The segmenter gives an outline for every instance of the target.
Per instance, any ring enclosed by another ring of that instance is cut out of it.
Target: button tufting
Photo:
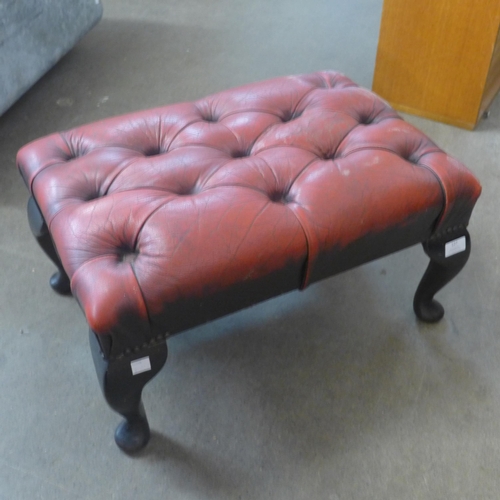
[[[120,248],[122,249],[118,249],[118,256],[119,262],[126,263],[130,263],[134,262],[138,255],[138,252],[134,250],[127,248]]]
[[[302,112],[299,112],[285,111],[281,117],[282,122],[284,123],[292,121],[298,118],[302,115]]]
[[[67,161],[69,162],[84,156],[87,153],[79,148],[75,148],[70,145],[69,146],[69,151],[61,151],[61,158],[63,161]]]
[[[231,157],[236,159],[238,158],[242,158],[247,157],[251,155],[251,151],[245,150],[235,150],[230,153],[230,155]]]
[[[324,89],[322,90],[332,89],[336,86],[336,82],[334,81],[330,82],[322,78],[317,83],[315,87],[318,89]]]
[[[358,119],[360,125],[369,125],[373,123],[373,121],[372,117],[368,116],[363,116]]]
[[[194,195],[200,192],[199,188],[196,186],[191,186],[193,187],[179,188],[175,190],[175,194],[178,196],[187,196]]]
[[[159,146],[158,145],[154,145],[144,150],[146,151],[143,153],[145,157],[147,157],[156,156],[162,154],[163,152]]]
[[[325,161],[334,160],[337,158],[337,150],[332,153],[333,152],[324,153],[323,155],[319,156],[318,155],[318,159]]]
[[[209,123],[217,123],[219,120],[219,118],[214,115],[204,115],[206,116],[202,116],[202,120]]]
[[[61,137],[63,140],[66,147],[61,151],[65,161],[70,161],[82,157],[86,155],[88,151],[88,145],[84,139],[80,135],[66,134],[62,133]]]
[[[36,141],[18,153],[18,165],[42,212],[75,294],[95,332],[100,334],[138,328],[138,347],[148,338],[142,332],[164,331],[167,323],[171,335],[187,326],[194,315],[209,316],[212,305],[217,314],[226,312],[223,296],[262,299],[257,283],[282,293],[287,286],[306,285],[342,268],[362,256],[393,250],[433,231],[450,240],[443,228],[467,222],[468,209],[472,207],[480,189],[459,162],[451,159],[412,126],[406,124],[388,105],[340,74],[327,72],[257,83],[226,91],[193,103],[183,103],[111,118]],[[169,333],[155,337],[156,343],[167,337]],[[411,166],[420,160],[425,169]],[[130,355],[130,348],[116,356]]]
[[[402,155],[402,158],[408,162],[413,164],[417,164],[418,163],[418,159],[415,153],[412,153],[408,155]]]
[[[101,195],[98,193],[92,193],[82,197],[82,201],[86,202],[90,202],[97,199],[101,198]]]
[[[268,194],[270,201],[274,203],[280,203],[287,204],[293,202],[293,200],[290,196],[288,192],[280,191],[279,189]]]

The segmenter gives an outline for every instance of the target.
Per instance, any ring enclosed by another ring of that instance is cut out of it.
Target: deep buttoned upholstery
[[[194,102],[172,105],[116,117],[43,138],[23,147],[18,156],[18,166],[41,211],[77,298],[93,331],[98,334],[139,335],[145,340],[166,335],[263,299],[299,287],[361,263],[466,225],[481,187],[464,165],[447,155],[426,136],[400,118],[387,103],[337,72],[322,72],[309,75],[286,77],[228,90]]]

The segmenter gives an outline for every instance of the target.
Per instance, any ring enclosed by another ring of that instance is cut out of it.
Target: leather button
[[[120,262],[129,263],[134,262],[138,255],[138,252],[132,249],[120,248],[122,249],[118,249],[118,258]]]
[[[282,122],[285,123],[298,119],[302,114],[302,112],[294,112],[290,111],[284,113],[281,118]]]
[[[236,159],[239,158],[243,158],[247,157],[251,155],[251,151],[243,150],[236,150],[231,152],[231,157]]]
[[[90,202],[97,199],[101,197],[99,193],[91,193],[84,196],[82,198],[84,202]]]
[[[416,154],[415,153],[411,153],[411,154],[403,156],[401,157],[408,162],[413,164],[417,164],[418,163],[418,159]]]
[[[180,189],[175,192],[176,195],[179,196],[187,196],[194,195],[200,192],[200,190],[195,186],[193,187],[184,189]]]
[[[293,202],[293,200],[290,195],[288,191],[281,191],[277,190],[272,192],[268,194],[270,200],[274,203],[280,203],[287,204]]]
[[[202,116],[202,120],[209,123],[216,123],[220,120],[214,115],[204,115],[206,116]]]
[[[373,121],[372,117],[368,116],[364,117],[360,117],[359,120],[359,124],[362,125],[369,125],[373,123]]]
[[[152,146],[144,151],[144,156],[149,157],[156,156],[163,153],[162,152],[161,150],[158,146],[154,145],[156,146]]]

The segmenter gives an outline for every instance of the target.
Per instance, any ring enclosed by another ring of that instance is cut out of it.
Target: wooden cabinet
[[[500,87],[500,0],[384,0],[383,10],[373,86],[373,90],[397,109],[406,112],[469,129],[473,129],[484,112],[488,108]]]

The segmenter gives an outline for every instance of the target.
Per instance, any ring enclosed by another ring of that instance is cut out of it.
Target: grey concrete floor
[[[75,300],[54,295],[46,283],[53,268],[31,238],[25,214],[27,192],[14,166],[17,148],[37,137],[97,119],[142,108],[197,98],[235,85],[279,75],[326,69],[339,69],[364,86],[371,87],[382,4],[381,0],[240,1],[162,0],[106,0],[104,20],[0,119],[0,500],[49,499],[322,499],[329,500],[498,499],[500,494],[500,323],[499,304],[500,102],[495,101],[490,118],[473,133],[414,117],[405,117],[476,172],[485,187],[469,227],[474,247],[467,267],[439,296],[447,311],[444,319],[436,325],[419,324],[412,313],[412,296],[428,260],[418,246],[321,282],[300,293],[293,293],[179,335],[169,341],[170,356],[164,369],[146,388],[144,398],[154,433],[149,448],[133,459],[119,452],[111,436],[119,418],[103,402],[88,347],[86,324]]]

